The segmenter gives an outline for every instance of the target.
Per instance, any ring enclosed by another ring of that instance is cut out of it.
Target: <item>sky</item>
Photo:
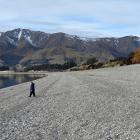
[[[85,37],[120,37],[130,35],[135,35],[140,36],[140,0],[0,0],[0,31],[5,32],[3,31],[11,30],[17,28],[22,28],[29,29],[37,31],[43,31],[49,33],[64,32],[69,34],[82,36]]]

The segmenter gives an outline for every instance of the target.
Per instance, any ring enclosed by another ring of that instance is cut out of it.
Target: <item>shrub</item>
[[[96,63],[97,62],[99,61],[94,57],[93,58],[89,58],[86,63],[88,65],[92,65]]]

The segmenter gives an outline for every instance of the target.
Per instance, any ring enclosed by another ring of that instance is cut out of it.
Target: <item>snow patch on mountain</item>
[[[140,46],[140,37],[136,37],[135,39],[134,37],[134,42],[137,42]]]
[[[33,42],[31,38],[31,36],[26,36],[26,39],[32,46],[36,47],[36,46]]]
[[[135,41],[140,42],[140,37],[137,37],[135,40]]]
[[[21,29],[18,35],[18,41],[20,39],[22,34],[22,30]]]
[[[119,40],[117,39],[115,39],[114,42],[116,47],[120,47],[117,45],[119,44]]]
[[[77,37],[78,36],[74,35],[65,34],[65,37],[68,38],[73,39]]]
[[[140,42],[140,38],[138,38],[137,41]]]
[[[7,38],[10,44],[15,46],[16,44],[13,38],[12,40],[11,38],[7,36]]]
[[[80,37],[81,40],[88,42],[90,41],[95,42],[101,40],[98,38],[90,38],[84,37]]]
[[[72,39],[77,39],[88,42],[90,41],[94,41],[93,42],[98,40],[98,38],[92,38],[84,37],[73,35],[65,34],[65,37]]]
[[[33,43],[30,36],[26,37],[26,38],[31,45],[33,45]]]
[[[111,42],[111,40],[107,38],[108,39],[104,39],[108,42]]]

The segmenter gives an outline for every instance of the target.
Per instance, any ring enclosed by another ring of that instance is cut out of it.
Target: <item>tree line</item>
[[[61,71],[66,70],[75,66],[77,66],[76,62],[72,61],[68,61],[70,62],[66,62],[63,64],[49,64],[35,65],[28,67],[24,68],[24,71],[31,71],[29,70],[39,71],[43,70],[46,71],[44,70],[51,71]]]

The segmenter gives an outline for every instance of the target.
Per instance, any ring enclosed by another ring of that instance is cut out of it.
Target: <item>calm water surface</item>
[[[3,88],[9,87],[15,85],[25,82],[26,82],[38,79],[45,76],[41,75],[23,75],[25,74],[19,75],[20,74],[16,75],[0,75],[0,89]]]

